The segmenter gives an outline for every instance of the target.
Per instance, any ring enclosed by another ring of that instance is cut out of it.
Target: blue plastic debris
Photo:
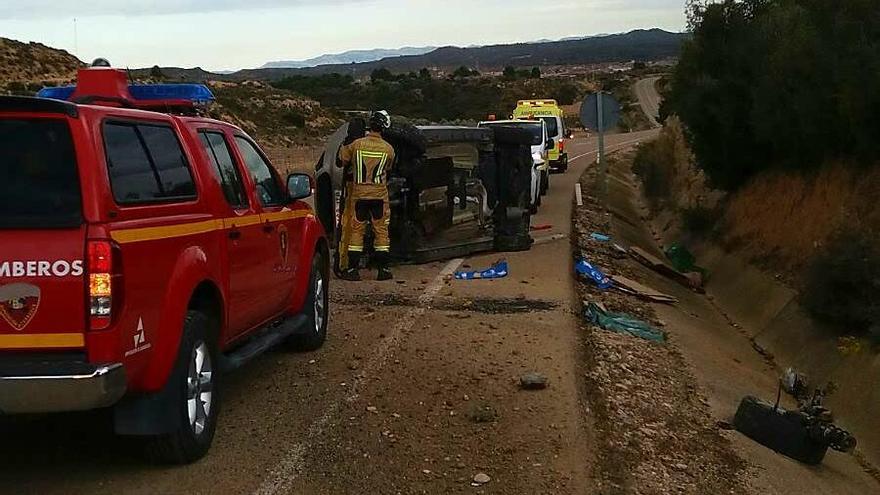
[[[611,237],[607,235],[599,233],[592,233],[590,237],[594,240],[601,242],[607,242],[611,240]]]
[[[626,314],[609,312],[603,307],[595,303],[589,303],[585,311],[585,317],[592,323],[604,329],[620,333],[623,333],[644,339],[656,342],[665,342],[666,338],[665,334],[661,331],[653,327],[645,322]]]
[[[575,272],[593,281],[599,289],[606,290],[613,286],[613,282],[598,268],[587,261],[582,259],[575,266]]]
[[[506,277],[508,274],[508,262],[505,260],[499,260],[488,269],[480,271],[459,271],[454,274],[454,278],[460,280],[489,279],[498,279]]]

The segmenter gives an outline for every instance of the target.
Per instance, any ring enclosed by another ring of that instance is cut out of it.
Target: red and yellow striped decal
[[[229,229],[235,227],[242,227],[259,224],[265,222],[275,222],[300,218],[313,217],[311,210],[299,209],[297,210],[290,210],[274,213],[267,213],[198,222],[151,227],[114,230],[111,234],[111,238],[121,244],[150,241],[182,237],[207,233]]]

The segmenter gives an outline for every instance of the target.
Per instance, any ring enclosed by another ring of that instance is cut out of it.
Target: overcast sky
[[[87,62],[101,55],[117,66],[144,67],[155,65],[192,67],[197,66],[214,70],[258,67],[268,61],[305,59],[322,54],[358,49],[488,44],[628,31],[632,29],[656,27],[678,32],[684,28],[683,0],[197,0],[0,0],[0,36],[25,41],[35,41],[68,50]]]

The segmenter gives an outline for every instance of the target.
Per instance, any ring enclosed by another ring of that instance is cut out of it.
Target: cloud
[[[77,1],[53,0],[31,0],[24,2],[20,0],[0,0],[0,19],[22,19],[91,17],[106,15],[139,16],[204,13],[231,11],[249,11],[308,6],[326,6],[334,4],[355,3],[360,0],[250,0],[246,2],[239,0],[142,0],[136,1],[112,0],[81,0]]]

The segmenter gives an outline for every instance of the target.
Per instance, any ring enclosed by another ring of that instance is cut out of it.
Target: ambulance
[[[534,100],[519,100],[513,114],[513,119],[540,119],[545,121],[548,134],[555,144],[553,148],[549,150],[549,159],[551,171],[565,172],[568,167],[568,155],[565,150],[566,141],[571,136],[565,127],[563,110],[559,106],[556,100],[550,99],[538,99]]]

